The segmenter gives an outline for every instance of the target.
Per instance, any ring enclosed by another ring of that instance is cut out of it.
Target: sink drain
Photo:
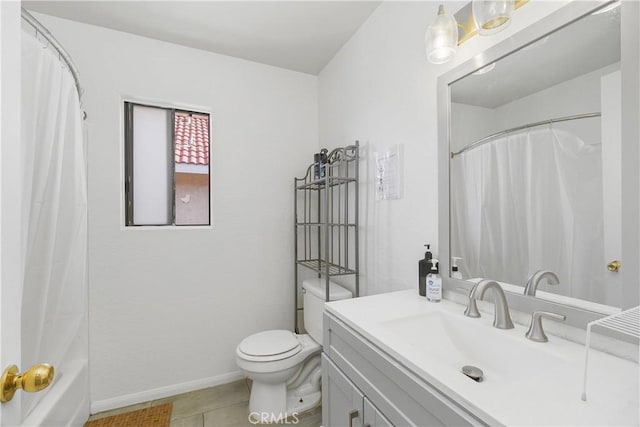
[[[462,372],[463,374],[477,382],[481,382],[483,378],[483,371],[479,368],[474,366],[468,365],[466,365],[462,367]]]

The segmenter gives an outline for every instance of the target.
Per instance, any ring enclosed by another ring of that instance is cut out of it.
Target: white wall
[[[246,335],[268,328],[293,328],[293,240],[292,177],[303,174],[317,147],[317,77],[43,15],[37,15],[70,53],[78,68],[85,91],[83,100],[88,116],[90,324],[91,397],[93,412],[228,381],[240,377],[234,359],[235,346]],[[187,229],[135,230],[122,228],[122,159],[121,97],[131,96],[197,105],[212,110],[212,229]]]
[[[452,123],[451,136],[451,145],[453,150],[457,150],[479,139],[500,131],[526,124],[558,117],[563,117],[601,111],[601,81],[602,77],[620,69],[620,63],[615,63],[579,76],[492,109],[479,107],[460,103],[452,103],[451,110]],[[569,131],[579,136],[589,144],[600,143],[600,118],[593,118],[554,124],[554,128]]]
[[[601,111],[601,77],[620,69],[620,64],[616,63],[587,73],[503,105],[495,109],[496,113],[496,131],[526,123],[544,120],[554,117],[568,116]]]
[[[495,132],[528,123],[544,120],[551,118],[569,116],[595,112],[601,112],[601,81],[602,77],[620,68],[620,64],[616,63],[593,71],[496,108],[496,125]],[[590,144],[600,143],[600,118],[594,118],[554,124],[554,128],[563,129],[574,133]]]
[[[450,130],[451,134],[450,139],[451,151],[457,151],[481,138],[488,136],[495,132],[497,127],[495,123],[496,119],[496,114],[494,109],[470,105],[461,103],[451,102],[451,128]]]
[[[438,66],[427,63],[424,47],[424,32],[437,15],[438,2],[384,2],[324,69],[319,76],[319,132],[321,146],[331,146],[359,139],[364,142],[361,181],[361,264],[362,268],[361,285],[365,294],[417,287],[417,260],[422,257],[424,242],[436,243],[438,238],[437,195],[437,106],[436,92],[437,77],[489,47],[505,39],[564,5],[566,1],[530,2],[515,13],[513,25],[490,38],[476,37],[463,44],[452,62]],[[372,196],[372,153],[402,143],[404,150],[404,198],[397,200],[375,202]],[[445,8],[452,13],[459,10],[466,1],[447,2]]]

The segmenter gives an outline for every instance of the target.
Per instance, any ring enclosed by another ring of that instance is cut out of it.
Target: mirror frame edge
[[[621,68],[622,100],[621,127],[622,143],[621,147],[623,154],[621,164],[623,181],[621,185],[622,205],[621,226],[623,231],[622,248],[622,253],[624,264],[620,271],[622,282],[636,283],[636,286],[625,287],[623,296],[626,301],[635,301],[636,306],[640,298],[640,287],[638,283],[640,279],[640,173],[638,169],[640,158],[640,108],[640,41],[640,31],[638,27],[640,20],[640,4],[636,1],[622,1],[621,8]],[[623,238],[625,233],[629,233],[632,237]]]
[[[450,90],[449,85],[474,71],[513,53],[523,47],[582,18],[611,1],[584,2],[573,1],[508,38],[479,53],[438,77],[437,87],[438,159],[438,210],[439,218],[438,237],[440,252],[449,256],[440,256],[440,269],[443,281],[443,290],[451,292],[462,291],[469,293],[473,283],[450,278],[450,140]],[[640,35],[637,24],[639,3],[632,1],[622,1],[621,24],[622,122],[623,151],[630,148],[631,155],[623,157],[623,174],[631,171],[632,178],[623,182],[622,190],[623,204],[621,226],[640,237],[638,183],[640,175],[637,169],[640,135],[640,123],[634,123],[640,113],[640,104],[638,97],[640,86],[638,82],[640,50],[637,43],[630,42],[639,39]],[[588,323],[604,316],[605,314],[511,292],[505,292],[510,308],[521,312],[550,311],[567,316],[564,324],[585,329]],[[623,281],[640,278],[640,270],[637,262],[640,253],[638,239],[628,238],[622,242],[626,268],[620,272]],[[625,298],[638,298],[638,287],[629,286],[625,291]],[[624,79],[625,75],[636,76],[636,79]]]

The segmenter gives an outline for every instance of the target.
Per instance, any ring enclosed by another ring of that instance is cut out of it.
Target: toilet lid
[[[269,330],[252,335],[244,339],[239,345],[239,350],[243,353],[250,356],[273,356],[285,353],[290,356],[300,352],[301,346],[295,335],[291,331],[281,330]]]

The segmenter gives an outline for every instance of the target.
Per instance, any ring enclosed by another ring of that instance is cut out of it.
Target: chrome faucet
[[[535,296],[540,280],[544,278],[547,278],[548,283],[552,285],[559,285],[559,280],[556,274],[550,271],[546,270],[538,270],[529,277],[525,283],[524,294],[531,296]]]
[[[507,301],[503,290],[497,282],[485,279],[474,285],[469,295],[469,305],[465,311],[465,316],[472,317],[480,317],[476,305],[476,300],[483,299],[485,292],[489,289],[493,289],[494,313],[494,317],[493,326],[500,329],[512,329],[514,326],[509,313]]]

